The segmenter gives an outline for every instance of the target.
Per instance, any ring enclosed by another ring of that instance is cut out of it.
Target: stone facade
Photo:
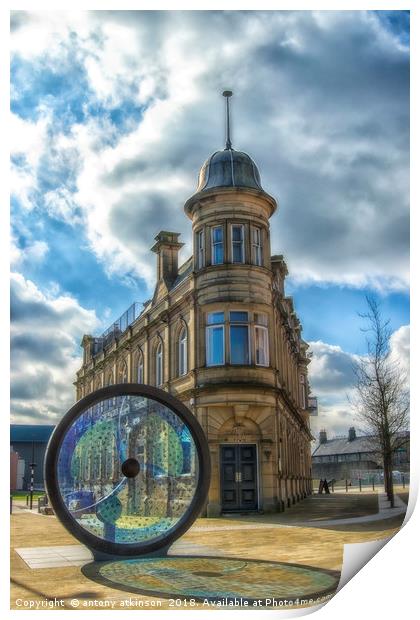
[[[192,222],[193,256],[178,268],[178,252],[182,246],[176,233],[161,230],[152,249],[157,255],[157,282],[153,297],[134,320],[119,324],[99,338],[87,335],[83,339],[84,359],[75,383],[78,399],[101,386],[129,381],[157,385],[173,394],[189,407],[202,425],[209,442],[212,466],[212,476],[206,514],[212,517],[226,511],[244,512],[248,510],[281,511],[311,493],[311,459],[307,369],[309,361],[306,344],[301,337],[301,326],[294,310],[292,299],[285,295],[283,284],[288,270],[282,256],[271,256],[269,219],[277,207],[275,200],[262,189],[246,186],[246,181],[239,187],[233,183],[199,190],[185,203],[185,212]],[[232,178],[236,161],[232,157]]]

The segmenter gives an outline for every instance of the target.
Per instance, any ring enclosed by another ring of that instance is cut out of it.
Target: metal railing
[[[322,477],[321,479],[315,478],[312,481],[313,493],[321,493],[321,485],[327,480],[329,491],[334,492],[334,489],[348,492],[353,491],[371,490],[381,489],[384,484],[384,475],[382,470],[366,470],[361,472],[354,471],[349,473],[348,477],[340,479]],[[402,472],[393,470],[393,479],[394,485],[402,486],[404,489],[410,485],[410,472]]]
[[[142,304],[138,302],[134,302],[109,328],[102,333],[101,338],[105,338],[111,334],[117,332],[121,333],[125,331],[141,314]]]
[[[133,324],[142,313],[143,305],[138,302],[134,302],[125,312],[102,333],[100,337],[94,339],[92,355],[96,355],[104,349],[113,339],[118,337],[125,332],[128,327]]]

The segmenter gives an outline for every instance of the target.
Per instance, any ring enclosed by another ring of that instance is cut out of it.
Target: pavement
[[[312,496],[295,505],[288,511],[274,515],[252,515],[197,520],[193,527],[170,548],[172,558],[196,558],[197,562],[223,561],[217,572],[201,571],[202,574],[218,574],[222,584],[224,571],[230,571],[228,564],[240,558],[252,568],[254,585],[264,592],[269,586],[267,580],[269,572],[282,565],[284,583],[289,583],[291,592],[295,592],[298,585],[309,579],[320,587],[331,571],[341,571],[344,545],[390,537],[397,532],[403,520],[406,506],[399,497],[391,510],[382,494],[366,492],[358,495],[336,493],[329,496]],[[156,579],[156,566],[149,575],[136,576],[137,581],[149,583],[149,589],[138,591],[130,586],[128,590],[134,594],[127,595],[127,584],[132,584],[134,577],[125,574],[122,582],[121,570],[116,567],[117,580],[99,578],[95,567],[101,563],[93,563],[91,554],[68,533],[54,516],[45,516],[17,506],[11,517],[11,573],[12,577],[11,609],[21,609],[55,599],[62,601],[64,608],[74,608],[71,601],[78,600],[82,606],[87,601],[98,601],[96,608],[110,600],[121,606],[129,596],[136,608],[154,604],[161,609],[170,608],[170,598],[151,590],[151,574]],[[251,584],[246,584],[246,573],[238,568],[236,588],[241,592],[241,584],[249,589]],[[186,571],[183,584],[186,588],[200,573],[195,566],[193,577]],[[293,566],[309,571],[305,578],[297,574]],[[91,567],[91,578],[83,573],[86,567]],[[179,565],[175,574],[182,576],[183,566]],[[205,578],[206,583],[218,580]]]

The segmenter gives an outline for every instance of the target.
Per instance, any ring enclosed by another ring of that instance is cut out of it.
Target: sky
[[[311,419],[314,434],[325,427],[330,435],[344,434],[355,421],[348,399],[353,383],[352,363],[367,352],[360,314],[366,309],[366,295],[375,295],[393,331],[391,348],[405,368],[409,364],[409,17],[407,11],[185,11],[134,11],[36,12],[14,11],[11,20],[11,82],[12,183],[11,198],[12,273],[11,294],[12,316],[12,422],[55,424],[75,400],[74,376],[81,363],[80,341],[84,333],[101,334],[132,302],[149,300],[155,284],[155,257],[149,252],[155,236],[163,227],[182,233],[182,261],[191,254],[191,227],[182,207],[195,190],[200,166],[224,142],[223,89],[232,89],[232,147],[249,153],[258,165],[264,189],[278,200],[279,209],[271,220],[271,251],[285,256],[289,270],[287,293],[292,296],[311,350],[310,378],[313,392],[318,396],[319,416]]]

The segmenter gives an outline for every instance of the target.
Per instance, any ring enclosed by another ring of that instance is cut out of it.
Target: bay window
[[[207,314],[206,331],[206,366],[213,366],[228,364],[235,365],[244,365],[269,366],[268,315],[263,313],[253,313],[241,310],[231,310],[226,312],[220,311],[211,312]]]

